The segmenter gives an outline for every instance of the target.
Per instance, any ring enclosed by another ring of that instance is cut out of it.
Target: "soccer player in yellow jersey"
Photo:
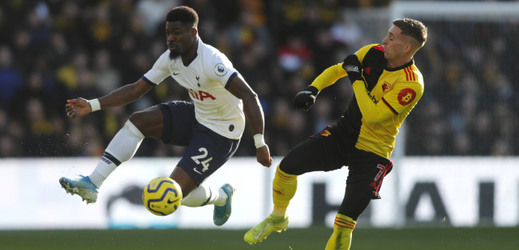
[[[344,114],[335,125],[326,127],[323,131],[311,137],[291,150],[278,166],[273,183],[273,211],[265,220],[247,232],[244,237],[245,241],[252,244],[262,241],[272,232],[286,230],[289,222],[286,210],[297,189],[297,176],[311,171],[329,171],[348,166],[349,170],[344,198],[335,219],[334,230],[326,246],[325,250],[338,249],[350,249],[352,234],[357,219],[372,199],[380,199],[379,193],[384,177],[391,171],[393,166],[390,157],[393,150],[398,129],[424,93],[424,85],[422,75],[414,63],[413,56],[427,41],[427,28],[419,21],[409,18],[395,19],[382,44],[372,44],[361,48],[354,54],[347,56],[343,62],[328,68],[317,77],[312,84],[295,96],[294,105],[296,109],[308,110],[314,103],[319,91],[333,84],[340,78],[348,76],[352,84],[354,96]]]

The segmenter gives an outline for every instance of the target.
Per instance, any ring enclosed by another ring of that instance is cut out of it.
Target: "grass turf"
[[[165,249],[200,250],[204,249],[219,250],[278,250],[290,250],[323,249],[333,229],[322,227],[313,227],[306,229],[289,229],[285,232],[271,234],[265,241],[251,246],[243,241],[243,236],[246,230],[197,230],[175,229],[125,230],[45,230],[23,231],[0,231],[0,250],[17,250],[34,249],[73,250],[94,249],[98,250]],[[359,228],[354,231],[352,250],[374,249],[381,250],[434,250],[481,250],[495,249],[506,250],[519,249],[519,227],[507,228],[420,228],[386,229]]]

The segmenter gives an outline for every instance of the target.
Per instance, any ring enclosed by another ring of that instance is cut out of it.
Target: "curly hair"
[[[169,22],[174,22],[178,21],[186,25],[190,25],[192,27],[197,27],[199,19],[198,15],[195,10],[187,6],[179,6],[174,8],[169,11],[166,17],[166,21]]]

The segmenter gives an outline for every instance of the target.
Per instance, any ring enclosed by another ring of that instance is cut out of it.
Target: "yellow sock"
[[[341,214],[337,214],[335,220],[334,227],[334,231],[327,244],[325,250],[349,250],[350,248],[352,236],[352,232],[355,227],[356,223],[354,220],[347,216]]]
[[[297,175],[288,174],[279,169],[278,165],[273,183],[273,197],[274,207],[273,214],[277,216],[283,216],[286,214],[286,210],[291,200],[294,196],[296,192],[297,188]]]

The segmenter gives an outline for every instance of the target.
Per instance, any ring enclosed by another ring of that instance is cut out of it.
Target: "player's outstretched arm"
[[[267,144],[264,144],[264,145],[258,148],[256,153],[257,155],[257,161],[261,164],[266,167],[270,167],[272,165],[273,161],[272,157],[271,159],[269,148]]]
[[[294,108],[302,110],[307,111],[314,105],[317,96],[320,91],[327,87],[332,85],[339,79],[347,75],[343,68],[342,70],[341,64],[337,64],[330,67],[325,70],[318,76],[314,80],[306,89],[297,93],[293,100]]]
[[[270,154],[269,148],[267,144],[263,141],[264,129],[264,114],[258,99],[257,95],[250,87],[238,73],[238,76],[234,77],[230,83],[228,89],[235,96],[243,101],[244,107],[244,111],[250,123],[251,124],[257,150],[257,161],[264,166],[269,167],[272,165],[273,160]]]
[[[66,115],[74,119],[89,114],[92,110],[90,105],[86,99],[80,97],[80,98],[73,99],[71,100],[67,100],[67,104],[65,106]]]
[[[104,108],[109,108],[114,107],[123,106],[132,102],[142,97],[146,93],[154,87],[142,79],[139,79],[137,82],[130,84],[125,85],[100,98],[91,100],[87,100],[81,97],[71,100],[67,100],[65,107],[66,114],[73,119],[84,116],[94,111]]]

